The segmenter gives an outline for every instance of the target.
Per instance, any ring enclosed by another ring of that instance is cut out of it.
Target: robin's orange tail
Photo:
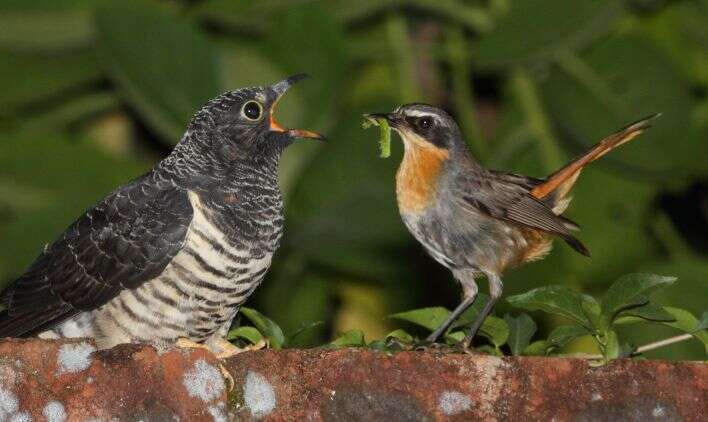
[[[531,194],[537,198],[542,199],[546,197],[551,193],[555,192],[555,197],[558,200],[565,197],[574,184],[582,169],[588,164],[601,157],[613,149],[631,140],[650,127],[649,122],[662,114],[658,113],[635,122],[605,138],[594,146],[588,151],[549,176],[545,181],[531,190]]]

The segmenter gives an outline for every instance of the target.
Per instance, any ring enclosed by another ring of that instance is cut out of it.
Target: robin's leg
[[[445,321],[432,333],[426,338],[426,341],[434,343],[459,317],[463,313],[473,304],[478,292],[478,287],[475,281],[473,272],[468,270],[457,270],[453,272],[454,277],[459,281],[463,289],[463,300],[453,311]]]
[[[461,344],[465,349],[469,349],[473,338],[493,308],[496,302],[501,296],[503,288],[503,284],[501,278],[496,274],[490,273],[486,273],[489,282],[490,290],[490,298],[480,314],[479,314],[474,322],[471,326],[469,331],[463,340]]]

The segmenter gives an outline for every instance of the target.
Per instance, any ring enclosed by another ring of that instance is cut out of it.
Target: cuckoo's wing
[[[0,314],[0,337],[13,337],[33,335],[50,328],[80,312],[96,309],[117,295],[123,289],[134,288],[160,274],[183,246],[193,213],[187,192],[171,187],[160,187],[146,182],[145,176],[111,194],[88,211],[68,228],[58,240],[48,246],[24,274],[2,292],[1,298],[5,308]]]
[[[456,187],[458,191],[455,196],[461,199],[462,207],[472,212],[479,212],[494,218],[560,236],[572,247],[581,254],[589,256],[589,251],[571,232],[578,229],[577,224],[562,216],[556,215],[548,205],[531,195],[529,187],[512,179],[520,176],[508,174],[503,177],[491,172],[487,178],[473,177],[460,178]],[[528,179],[528,185],[534,185],[533,179]]]

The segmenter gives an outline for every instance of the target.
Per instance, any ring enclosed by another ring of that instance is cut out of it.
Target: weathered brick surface
[[[235,388],[228,395],[215,358],[203,350],[174,350],[159,352],[148,346],[124,345],[105,351],[94,351],[92,343],[80,340],[63,342],[31,340],[0,340],[0,421],[38,421],[143,420],[147,421],[306,420],[356,421],[361,420],[397,421],[402,420],[541,420],[545,421],[662,420],[704,421],[708,412],[708,364],[697,362],[678,362],[619,360],[601,368],[591,368],[583,360],[547,358],[501,358],[425,352],[404,352],[393,355],[362,350],[300,350],[247,352],[223,362],[235,379]]]
[[[150,346],[122,345],[108,351],[96,351],[91,342],[82,340],[65,342],[32,340],[7,340],[0,342],[0,421],[99,421],[123,420],[168,421],[172,420],[193,421],[213,421],[217,417],[225,414],[226,388],[214,356],[203,350],[173,350],[160,354]]]
[[[227,365],[237,383],[232,403],[235,413],[240,419],[247,420],[263,417],[269,420],[328,420],[349,421],[372,420],[399,421],[444,420],[468,421],[477,420],[539,421],[680,420],[689,421],[708,420],[708,365],[704,363],[627,360],[619,360],[601,368],[590,368],[584,360],[552,358],[499,358],[481,355],[474,356],[436,353],[405,352],[394,355],[358,350],[269,351],[249,352],[229,361]]]

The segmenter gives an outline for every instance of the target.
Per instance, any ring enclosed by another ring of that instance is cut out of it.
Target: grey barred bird
[[[401,106],[391,113],[379,113],[364,115],[369,120],[386,119],[404,142],[404,156],[396,175],[396,193],[400,213],[406,227],[436,261],[450,269],[454,277],[462,285],[463,299],[444,322],[426,340],[433,343],[472,305],[478,293],[477,278],[486,276],[490,287],[490,299],[470,327],[460,346],[469,349],[473,337],[501,295],[503,286],[501,276],[505,269],[545,257],[551,250],[553,237],[559,237],[581,254],[589,256],[589,250],[572,234],[579,226],[562,215],[570,202],[569,192],[585,166],[618,146],[628,142],[649,127],[648,121],[659,115],[652,116],[634,123],[604,139],[586,152],[546,178],[539,179],[511,173],[484,169],[470,154],[457,123],[445,111],[430,105],[415,103]]]
[[[0,337],[38,336],[43,338],[92,337],[101,349],[128,342],[171,343],[182,340],[189,345],[201,344],[221,356],[232,354],[236,350],[224,337],[241,304],[251,295],[265,276],[283,233],[283,204],[277,181],[279,159],[287,146],[296,138],[324,139],[322,135],[307,130],[285,129],[274,120],[274,106],[289,87],[305,75],[296,75],[270,86],[246,88],[225,93],[209,102],[193,116],[184,136],[171,153],[146,174],[111,193],[74,222],[56,241],[48,245],[24,274],[2,292],[0,297],[5,308],[0,314]]]

